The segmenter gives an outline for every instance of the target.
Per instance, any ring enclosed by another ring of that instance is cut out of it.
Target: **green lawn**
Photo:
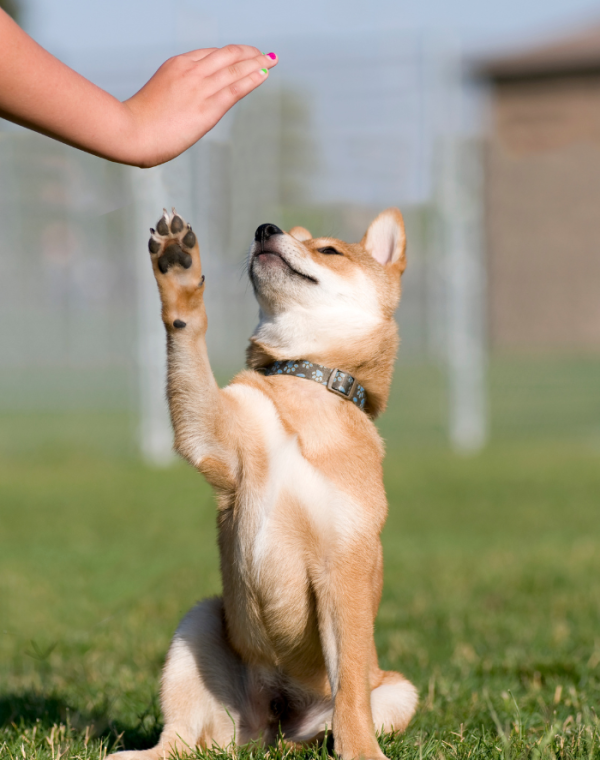
[[[575,372],[578,392],[551,413],[556,373],[540,391],[547,372],[537,371],[534,393],[527,394],[524,372],[508,361],[494,375],[494,442],[480,455],[464,459],[446,450],[441,423],[442,387],[436,374],[409,367],[399,370],[391,408],[380,425],[388,441],[386,479],[391,511],[384,535],[386,581],[376,634],[382,665],[402,670],[420,689],[422,706],[406,734],[398,739],[382,738],[389,757],[422,759],[498,757],[600,758],[600,549],[600,472],[598,366]],[[71,413],[63,415],[3,415],[0,425],[0,758],[98,758],[116,745],[137,749],[152,744],[159,734],[158,683],[164,653],[180,616],[199,598],[220,590],[212,497],[201,477],[181,463],[165,471],[148,469],[136,461],[131,444],[132,419],[120,413]]]

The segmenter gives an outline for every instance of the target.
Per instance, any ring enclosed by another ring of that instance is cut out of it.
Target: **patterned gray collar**
[[[337,368],[331,369],[306,360],[299,359],[297,360],[277,361],[256,370],[265,376],[278,375],[288,375],[313,380],[325,386],[330,391],[352,402],[360,409],[365,411],[366,399],[366,391],[352,375]]]

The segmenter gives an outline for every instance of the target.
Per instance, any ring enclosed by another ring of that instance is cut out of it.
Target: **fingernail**
[[[266,68],[262,68],[264,69],[260,69],[262,70],[260,71],[266,75],[268,72]]]
[[[273,52],[269,52],[271,53],[266,54],[270,59],[275,60],[277,59],[277,55]]]

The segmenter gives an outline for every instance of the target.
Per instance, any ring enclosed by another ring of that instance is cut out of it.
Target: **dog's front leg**
[[[167,392],[174,433],[174,448],[194,466],[203,471],[209,481],[217,487],[226,487],[231,484],[236,469],[235,446],[230,445],[232,432],[228,428],[235,420],[234,400],[225,396],[218,387],[209,364],[205,339],[207,321],[204,303],[204,281],[197,239],[190,226],[175,212],[169,215],[166,211],[152,232],[149,248],[162,303],[162,318],[166,329],[168,362]]]
[[[377,742],[372,715],[370,678],[374,646],[374,604],[377,549],[366,540],[359,547],[342,549],[333,560],[315,574],[313,581],[317,602],[319,632],[334,703],[332,726],[335,751],[344,760],[352,760],[360,758],[383,760],[384,756]]]

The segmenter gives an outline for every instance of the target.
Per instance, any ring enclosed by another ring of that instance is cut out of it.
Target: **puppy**
[[[207,322],[203,299],[205,286],[196,235],[178,214],[165,212],[152,233],[149,248],[161,298],[168,353],[168,397],[177,451],[206,477],[216,491],[223,595],[200,602],[184,618],[174,636],[163,672],[161,696],[165,726],[157,746],[151,750],[119,753],[113,757],[155,760],[197,746],[276,742],[280,734],[291,744],[312,743],[332,731],[335,750],[343,760],[383,758],[375,731],[402,732],[415,712],[418,693],[400,673],[379,670],[374,640],[374,624],[382,589],[382,550],[379,536],[388,511],[382,479],[383,446],[372,420],[386,405],[398,341],[394,313],[400,298],[400,279],[405,267],[405,229],[400,211],[388,208],[373,221],[359,245],[330,238],[314,238],[301,226],[286,233],[271,223],[259,226],[248,254],[248,272],[261,312],[247,352],[247,368],[227,388],[219,389],[211,371],[205,341]]]

